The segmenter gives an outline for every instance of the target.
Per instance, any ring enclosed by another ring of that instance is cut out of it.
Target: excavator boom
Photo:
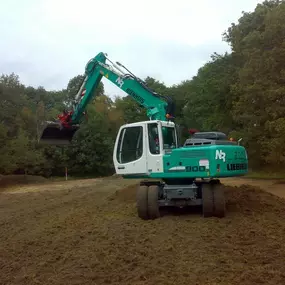
[[[62,145],[70,143],[74,135],[78,129],[83,116],[84,116],[87,105],[94,99],[96,90],[103,76],[129,95],[142,106],[146,108],[148,117],[152,120],[160,120],[165,121],[174,119],[174,105],[172,99],[166,96],[162,96],[149,88],[144,81],[137,77],[119,62],[114,63],[109,59],[107,58],[107,54],[100,52],[88,62],[85,68],[85,78],[75,97],[73,107],[70,111],[65,111],[59,115],[57,121],[44,121],[43,130],[39,141],[50,144],[57,144]],[[111,64],[106,64],[108,60]]]

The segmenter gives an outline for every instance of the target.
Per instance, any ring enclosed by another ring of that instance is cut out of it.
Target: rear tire
[[[148,202],[147,200],[148,207],[148,215],[150,219],[155,219],[160,217],[159,204],[158,205],[159,190],[159,186],[155,185],[152,185],[148,187]]]
[[[202,187],[202,201],[203,215],[206,219],[206,217],[211,217],[213,216],[214,208],[213,190],[211,185],[209,184],[203,184]]]
[[[144,185],[139,185],[137,191],[137,210],[138,216],[142,219],[146,220],[149,218],[148,215],[148,187]]]
[[[214,185],[213,193],[214,197],[214,216],[220,218],[226,217],[225,216],[225,203],[224,190],[222,186],[220,185]]]

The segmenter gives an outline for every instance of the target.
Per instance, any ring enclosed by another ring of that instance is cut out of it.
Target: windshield
[[[163,143],[163,149],[168,149],[177,148],[176,139],[176,135],[175,128],[173,127],[162,127]]]

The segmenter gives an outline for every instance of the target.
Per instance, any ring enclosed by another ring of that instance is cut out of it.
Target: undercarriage
[[[225,216],[225,200],[223,188],[219,180],[218,179],[204,180],[195,180],[183,181],[172,180],[160,181],[141,181],[137,190],[137,211],[140,218],[145,220],[150,219],[155,219],[160,217],[160,208],[165,207],[177,207],[182,208],[190,206],[202,206],[202,213],[204,217],[217,217],[221,218]]]

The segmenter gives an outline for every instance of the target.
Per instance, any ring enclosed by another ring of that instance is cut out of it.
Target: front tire
[[[147,200],[148,207],[148,215],[150,219],[155,219],[160,217],[159,204],[158,205],[159,190],[159,186],[155,185],[152,185],[148,187],[148,202]]]
[[[148,187],[144,185],[139,185],[137,191],[136,201],[137,203],[137,210],[138,216],[142,219],[146,220],[149,218],[148,213]]]

